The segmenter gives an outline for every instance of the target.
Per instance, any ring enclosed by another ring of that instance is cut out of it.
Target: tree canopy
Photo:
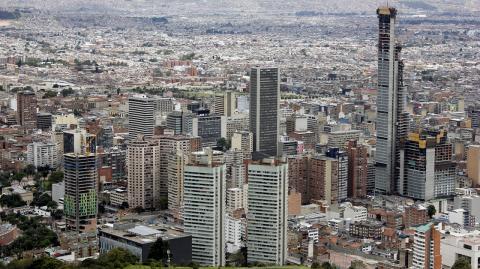
[[[11,208],[16,207],[20,207],[26,205],[26,202],[23,201],[19,193],[13,193],[9,195],[2,195],[0,198],[0,205],[5,206]]]
[[[468,258],[461,258],[457,259],[452,267],[452,269],[470,269],[471,267],[470,262],[466,259]]]
[[[161,261],[164,265],[167,263],[168,259],[168,249],[169,247],[168,242],[164,242],[160,236],[155,242],[152,246],[149,254],[148,258],[152,260]]]
[[[428,215],[431,219],[436,213],[436,209],[435,206],[431,205],[430,204],[427,208]]]

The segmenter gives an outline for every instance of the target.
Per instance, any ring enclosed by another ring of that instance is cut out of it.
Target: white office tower
[[[288,164],[277,161],[279,160],[267,159],[259,163],[253,163],[248,166],[248,203],[247,226],[247,258],[249,263],[254,262],[259,262],[265,264],[283,265],[287,257],[287,221],[288,211],[287,207],[288,189]]]
[[[184,176],[184,232],[192,235],[192,261],[204,266],[225,266],[225,225],[224,220],[226,207],[225,202],[226,189],[225,186],[225,178],[226,168],[224,164],[213,162],[211,150],[185,167]]]
[[[154,134],[155,120],[155,114],[157,103],[155,99],[147,97],[146,95],[136,95],[129,97],[128,104],[128,123],[129,139],[132,140],[136,139],[138,135],[142,135],[147,138],[151,138]]]

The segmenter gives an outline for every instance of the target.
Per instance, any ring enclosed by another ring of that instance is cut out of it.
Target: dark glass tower
[[[253,159],[260,159],[270,157],[277,156],[278,151],[279,113],[280,88],[279,83],[279,72],[278,68],[271,68],[255,67],[251,69],[250,80],[250,130],[253,134]]]
[[[380,7],[377,11],[379,22],[378,65],[378,85],[377,108],[377,134],[375,188],[376,194],[390,194],[403,193],[403,168],[403,154],[402,145],[407,134],[407,123],[408,115],[405,111],[406,97],[403,82],[403,63],[400,59],[401,46],[396,43],[395,26],[397,11],[395,8],[387,7]]]

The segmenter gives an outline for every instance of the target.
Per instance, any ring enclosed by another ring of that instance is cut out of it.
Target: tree
[[[367,267],[363,262],[358,260],[353,260],[355,261],[352,261],[350,266],[349,269],[367,269]]]
[[[51,217],[55,220],[61,220],[63,216],[63,210],[59,209],[55,209],[57,210],[53,210],[51,213]]]
[[[51,183],[58,183],[62,181],[63,181],[64,177],[64,173],[60,171],[55,171],[51,173],[48,179]]]
[[[125,209],[129,208],[128,202],[122,202],[122,203],[119,208],[121,209]]]
[[[34,198],[31,204],[31,205],[40,207],[45,206],[52,206],[52,197],[47,193],[41,193],[37,192],[34,194]]]
[[[46,91],[42,98],[46,99],[47,98],[57,97],[58,93],[55,91],[50,90]]]
[[[21,172],[19,173],[15,173],[12,178],[12,180],[17,181],[21,181],[25,176],[25,174]]]
[[[169,246],[168,242],[164,242],[162,238],[160,236],[155,242],[152,246],[149,254],[148,259],[157,260],[155,261],[160,261],[165,265],[167,265],[168,259],[168,252]]]
[[[139,214],[145,212],[145,209],[143,207],[139,206],[137,207],[136,207],[132,210],[136,213]]]
[[[433,205],[429,205],[427,208],[427,213],[430,218],[432,218],[436,213],[436,209]]]
[[[36,171],[36,169],[34,165],[30,164],[29,164],[22,170],[26,173],[24,174],[30,175],[34,175]]]
[[[168,199],[166,198],[160,198],[160,202],[159,200],[160,206],[160,210],[164,210],[168,209]]]
[[[66,97],[74,94],[75,93],[73,89],[71,88],[65,88],[67,89],[63,89],[61,92],[61,95],[64,97]]]
[[[324,269],[335,269],[334,265],[333,267],[329,262],[324,262],[323,264],[322,262],[321,268]]]
[[[20,207],[26,205],[26,202],[23,201],[19,193],[13,193],[9,195],[2,195],[0,198],[0,203],[2,206],[6,206],[11,208],[16,207]]]
[[[31,264],[30,268],[41,269],[57,269],[62,267],[63,266],[63,262],[59,260],[47,256],[43,256],[33,261],[32,266]]]
[[[462,257],[458,259],[457,259],[452,267],[452,269],[470,269],[471,267],[470,263],[467,258],[463,257]]]
[[[230,142],[224,138],[223,137],[217,140],[217,148],[223,151],[226,151],[230,149]]]
[[[129,265],[135,264],[138,260],[138,258],[127,250],[119,248],[115,248],[110,251],[106,254],[100,256],[97,261],[103,268],[110,269],[123,268]]]
[[[9,214],[11,215],[2,216],[2,220],[6,221],[17,226],[22,231],[22,235],[9,245],[1,248],[2,252],[5,256],[15,255],[22,256],[25,251],[36,249],[42,249],[46,247],[58,245],[58,238],[55,232],[46,227],[45,224],[41,223],[41,217],[31,217],[31,218],[17,214]]]

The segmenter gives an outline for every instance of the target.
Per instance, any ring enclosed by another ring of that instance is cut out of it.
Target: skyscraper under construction
[[[408,115],[405,111],[406,101],[406,95],[403,83],[403,62],[400,58],[401,47],[397,42],[395,30],[395,25],[397,13],[397,9],[390,7],[379,7],[377,11],[379,22],[378,63],[378,85],[377,108],[377,136],[376,157],[375,164],[376,168],[375,181],[375,192],[378,194],[390,194],[403,193],[402,181],[403,165],[403,154],[402,145],[407,133]]]

